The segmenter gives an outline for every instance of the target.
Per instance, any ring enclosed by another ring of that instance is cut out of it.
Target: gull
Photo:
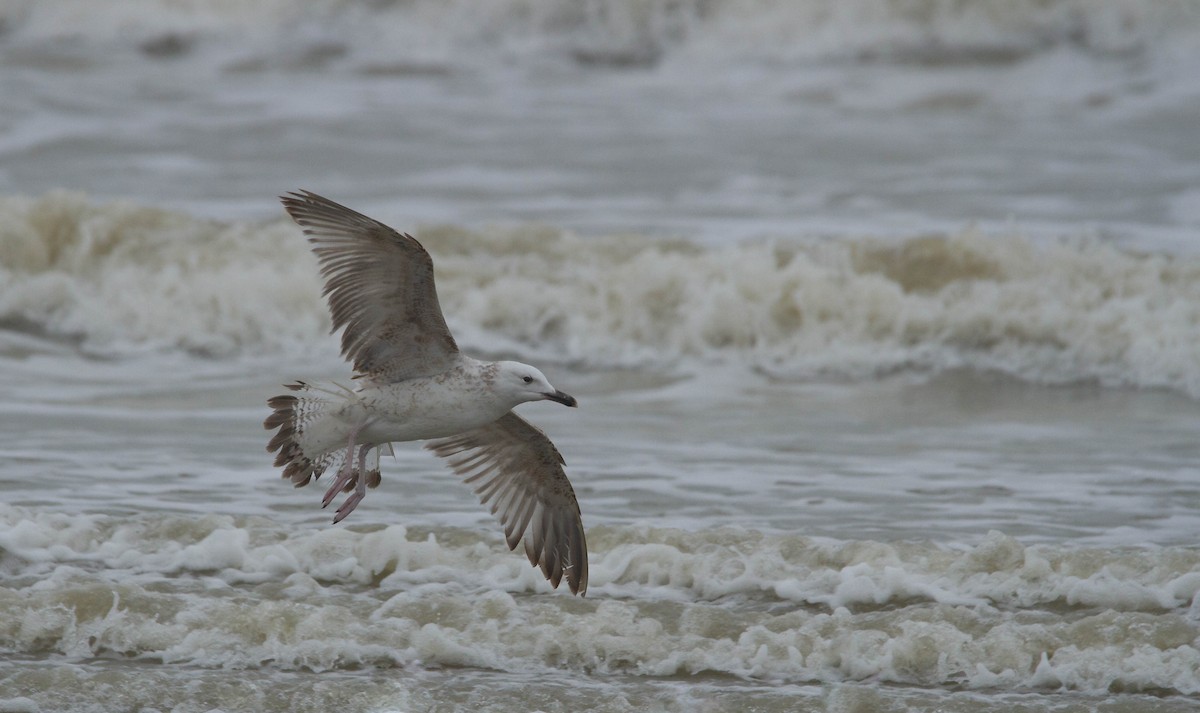
[[[483,362],[461,353],[443,317],[435,288],[432,258],[416,239],[317,194],[301,190],[280,197],[285,209],[307,236],[318,259],[335,333],[341,329],[341,353],[354,367],[356,388],[300,381],[284,386],[298,393],[275,396],[266,402],[273,412],[263,423],[266,430],[278,429],[267,446],[284,476],[300,488],[335,464],[337,475],[322,502],[327,507],[341,491],[349,494],[334,516],[334,524],[347,517],[380,481],[379,455],[394,442],[421,441],[469,484],[502,524],[511,551],[523,540],[527,557],[556,589],[565,576],[572,594],[585,595],[588,580],[586,544],[579,506],[558,450],[544,433],[511,410],[520,403],[547,400],[575,408],[577,399],[553,387],[539,369],[514,361]]]

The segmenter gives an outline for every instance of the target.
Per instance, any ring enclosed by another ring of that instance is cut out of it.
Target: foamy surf
[[[635,235],[583,236],[552,228],[528,227],[482,232],[435,226],[418,232],[434,257],[442,303],[454,330],[473,348],[527,353],[593,367],[644,366],[671,368],[686,362],[742,364],[780,378],[869,378],[905,371],[934,372],[963,368],[1000,372],[1036,383],[1098,383],[1200,393],[1200,259],[1182,254],[1134,252],[1082,235],[1047,241],[966,228],[956,233],[889,240],[855,236],[763,240],[716,246]],[[267,223],[223,223],[129,203],[95,203],[78,194],[52,193],[37,199],[7,198],[0,202],[4,249],[0,256],[0,322],[75,340],[96,354],[181,350],[220,358],[334,345],[314,276],[317,272],[301,235],[281,220]]]
[[[1200,14],[1193,0],[1056,0],[956,3],[939,0],[506,0],[310,1],[80,3],[73,0],[0,1],[0,653],[0,711],[677,711],[1173,713],[1196,710],[1197,390],[1193,357],[1198,181],[1195,133]],[[450,324],[466,352],[539,363],[583,408],[545,425],[566,453],[584,511],[595,587],[581,603],[548,591],[444,466],[418,448],[397,448],[369,509],[347,529],[278,477],[265,450],[264,402],[291,378],[346,378],[303,240],[271,197],[304,186],[418,234],[434,254]]]
[[[723,529],[689,531],[626,527],[592,528],[592,587],[586,600],[553,596],[534,571],[479,531],[446,528],[411,532],[400,526],[366,530],[285,528],[269,519],[157,514],[132,518],[66,515],[0,506],[0,543],[7,580],[0,606],[0,645],[12,656],[35,659],[58,656],[74,661],[120,659],[221,670],[322,671],[459,667],[527,674],[566,672],[659,679],[713,675],[790,684],[867,681],[950,689],[1200,694],[1200,604],[1200,553],[1188,547],[1118,550],[1026,545],[995,531],[970,548],[949,548],[926,543],[822,540],[792,534]]]

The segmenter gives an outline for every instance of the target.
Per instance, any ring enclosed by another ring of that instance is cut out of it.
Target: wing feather
[[[452,366],[458,354],[458,348],[445,322],[436,293],[432,260],[418,241],[360,213],[311,192],[300,191],[280,197],[286,210],[307,234],[318,259],[335,332],[342,329],[342,352],[358,373],[378,381],[395,381],[441,373]]]
[[[585,595],[588,581],[586,540],[577,499],[563,468],[564,460],[545,434],[514,413],[510,412],[491,424],[456,436],[428,441],[425,446],[444,459],[467,482],[474,486],[474,491],[499,519],[511,550],[523,539],[530,564],[539,567],[554,588],[565,578],[572,592]]]

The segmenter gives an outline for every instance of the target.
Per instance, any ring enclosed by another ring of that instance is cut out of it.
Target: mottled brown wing
[[[533,565],[538,566],[555,589],[565,575],[572,593],[585,595],[588,581],[586,541],[577,499],[563,469],[564,461],[556,448],[544,433],[510,411],[492,424],[452,437],[427,441],[426,447],[447,460],[450,466],[470,484],[503,525],[508,545],[513,550],[524,536],[526,554]]]
[[[379,381],[394,381],[440,373],[451,367],[459,351],[442,315],[435,288],[432,260],[423,247],[411,236],[402,234],[377,221],[316,194],[302,191],[280,197],[285,209],[307,234],[319,261],[335,332],[342,328],[342,353],[360,374]]]

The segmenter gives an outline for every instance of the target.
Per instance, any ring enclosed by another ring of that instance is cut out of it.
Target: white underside
[[[304,424],[298,439],[306,455],[314,459],[322,454],[349,446],[352,434],[355,445],[373,445],[453,436],[491,423],[509,411],[513,405],[490,396],[490,391],[480,389],[474,380],[417,379],[380,387],[369,386],[355,392],[346,391],[344,396],[326,395],[308,423]],[[334,392],[318,384],[312,391]]]

